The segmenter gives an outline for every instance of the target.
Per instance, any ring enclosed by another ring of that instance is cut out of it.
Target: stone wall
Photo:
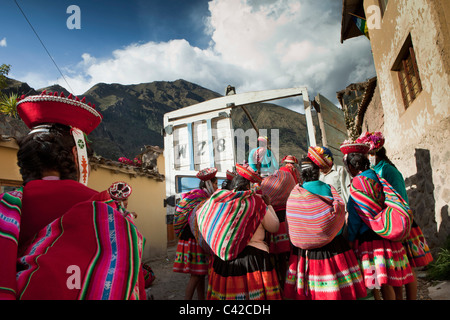
[[[405,141],[405,146],[401,154],[397,153],[390,158],[402,173],[405,178],[410,205],[414,213],[414,218],[422,229],[425,235],[430,247],[435,255],[450,234],[449,204],[450,202],[450,185],[448,181],[448,174],[450,166],[450,150],[447,145],[448,137],[450,134],[450,118],[446,118],[437,125],[429,129],[429,134],[425,136],[417,143],[413,143]],[[389,154],[393,154],[392,150],[387,150]]]
[[[450,9],[450,2],[446,0],[390,0],[385,12],[379,29],[370,30],[370,38],[377,78],[384,114],[383,132],[386,139],[385,147],[388,155],[403,175],[407,183],[409,199],[417,221],[422,229],[434,254],[443,245],[445,240],[450,233],[449,214],[450,191],[448,180],[450,173],[450,148],[448,141],[450,130],[450,96],[448,92],[450,85],[450,58],[449,23],[443,9]],[[422,90],[411,104],[406,108],[403,102],[397,73],[394,67],[397,60],[402,57],[401,50],[407,43],[409,38],[412,44],[422,85]],[[364,0],[364,9],[377,4],[376,0]],[[365,114],[373,113],[377,114],[377,110]]]
[[[362,133],[367,131],[370,132],[378,131],[383,132],[384,124],[384,114],[383,107],[381,101],[380,93],[378,84],[375,89],[371,100],[364,115],[364,116],[361,128]]]

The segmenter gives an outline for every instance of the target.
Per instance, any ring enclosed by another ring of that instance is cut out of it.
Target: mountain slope
[[[93,142],[93,147],[96,153],[111,159],[116,159],[122,156],[132,158],[139,153],[144,145],[155,145],[163,147],[163,137],[161,133],[163,126],[163,115],[168,112],[219,96],[218,94],[194,84],[183,80],[178,80],[173,82],[156,82],[133,85],[108,84],[100,83],[88,90],[84,95],[87,101],[94,103],[103,115],[103,122],[91,133],[90,138]]]
[[[99,83],[92,87],[84,94],[78,97],[86,97],[86,101],[93,103],[103,116],[103,121],[89,136],[96,154],[114,160],[124,156],[131,159],[141,152],[145,145],[164,147],[162,134],[163,122],[163,115],[168,112],[220,96],[220,94],[181,79],[171,82],[161,81],[131,85],[111,84]],[[259,129],[267,129],[269,137],[271,133],[270,129],[278,129],[280,146],[279,151],[280,161],[286,154],[292,154],[299,158],[307,152],[307,133],[305,116],[274,104],[264,103],[246,107],[254,121]],[[38,94],[44,90],[48,92],[61,91],[68,95],[67,90],[58,85],[34,90],[25,83],[11,79],[10,86],[3,92],[17,92],[21,94]],[[232,113],[233,124],[235,129],[241,128],[245,130],[252,128],[251,123],[241,108],[235,108]],[[11,134],[5,125],[0,126],[1,134]],[[23,126],[15,129],[14,134],[21,130],[26,134]],[[314,118],[316,128],[318,128],[316,115]],[[319,135],[316,141],[320,141]]]

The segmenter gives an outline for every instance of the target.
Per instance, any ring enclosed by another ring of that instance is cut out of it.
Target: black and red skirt
[[[371,289],[380,287],[385,284],[393,286],[402,286],[413,281],[414,277],[405,249],[401,242],[390,241],[381,237],[373,231],[369,229],[361,235],[357,236],[353,249],[361,267],[366,285],[366,287]]]
[[[281,296],[280,287],[275,269],[271,261],[269,253],[251,246],[247,246],[235,259],[228,261],[224,261],[216,256],[213,257],[212,266],[209,276],[207,298],[209,300],[280,300]]]
[[[362,273],[355,255],[342,235],[338,235],[328,244],[322,247],[309,250],[293,247],[290,257],[286,281],[284,287],[284,295],[286,299],[307,300],[353,300],[367,296]]]
[[[208,271],[210,255],[203,250],[196,240],[188,224],[182,232],[179,239],[176,250],[175,259],[173,267],[173,271],[179,273],[188,273],[194,275],[207,275]]]

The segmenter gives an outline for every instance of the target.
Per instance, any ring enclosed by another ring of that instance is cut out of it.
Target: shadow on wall
[[[444,242],[448,235],[448,231],[450,227],[450,222],[448,216],[448,205],[441,208],[441,222],[438,227],[436,217],[437,210],[434,196],[435,186],[433,182],[432,169],[430,151],[427,149],[415,149],[415,154],[417,173],[405,179],[410,206],[413,211],[415,220],[422,230],[434,256]]]

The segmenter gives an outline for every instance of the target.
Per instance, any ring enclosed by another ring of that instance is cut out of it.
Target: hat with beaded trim
[[[44,90],[40,95],[22,96],[17,103],[17,111],[20,117],[31,130],[30,133],[47,132],[50,130],[42,125],[56,123],[71,127],[71,133],[75,141],[77,151],[79,170],[79,182],[87,185],[89,173],[89,169],[85,135],[89,134],[99,125],[102,120],[102,115],[95,109],[95,105],[89,103],[85,103],[85,98],[81,99],[71,94],[67,97],[61,92],[48,93]]]
[[[350,140],[345,140],[340,146],[340,148],[341,152],[345,155],[352,153],[359,153],[366,154],[368,153],[370,149],[370,145],[366,143],[360,143],[354,142]]]
[[[196,175],[200,180],[204,181],[206,189],[207,194],[211,196],[213,192],[214,194],[215,189],[211,180],[212,179],[216,176],[218,170],[214,167],[209,167],[211,168],[206,168],[199,171]]]
[[[217,168],[212,167],[210,168],[206,168],[201,170],[196,174],[197,178],[198,178],[203,181],[207,181],[213,179],[216,175],[218,170],[217,169]]]
[[[77,128],[87,134],[91,133],[102,121],[102,116],[95,108],[95,104],[85,103],[85,98],[80,99],[70,94],[67,98],[62,91],[58,96],[58,92],[48,93],[48,95],[45,90],[39,95],[30,96],[21,98],[17,104],[17,112],[26,125],[31,129],[38,125],[46,123],[57,123]]]

